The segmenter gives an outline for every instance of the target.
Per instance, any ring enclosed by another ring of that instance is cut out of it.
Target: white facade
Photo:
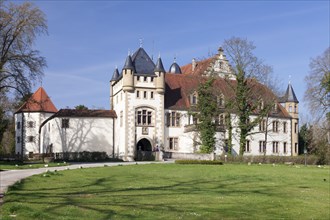
[[[40,153],[74,152],[80,152],[87,151],[91,152],[96,151],[101,152],[105,152],[109,155],[113,154],[114,150],[113,146],[114,142],[113,133],[114,135],[114,118],[90,117],[55,117],[42,125],[40,132],[41,136],[40,141]],[[67,126],[63,124],[67,122]]]
[[[39,127],[43,121],[52,116],[55,113],[35,112],[23,112],[15,114],[15,129],[16,145],[15,150],[16,154],[21,154],[26,155],[30,153],[40,153],[39,136]]]

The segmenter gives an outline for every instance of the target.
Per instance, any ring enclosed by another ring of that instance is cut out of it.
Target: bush
[[[217,159],[217,161],[205,160],[175,160],[175,163],[178,164],[196,164],[211,165],[223,165],[223,162],[222,161],[218,161]]]
[[[226,159],[224,155],[220,155],[222,156],[219,156],[219,159],[228,163],[254,163],[273,164],[271,163],[280,164],[290,163],[297,164],[304,164],[305,162],[305,157],[304,155],[296,156],[234,156],[228,155]],[[316,165],[320,164],[318,156],[312,155],[308,155],[306,158],[306,163],[309,165]]]

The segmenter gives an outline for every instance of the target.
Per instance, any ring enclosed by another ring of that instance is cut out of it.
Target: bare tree
[[[308,102],[310,110],[317,120],[324,118],[326,114],[330,114],[330,48],[327,48],[322,55],[310,60],[310,72],[308,76],[306,76],[305,80],[307,84],[307,89],[305,92],[305,98]]]
[[[33,82],[39,79],[43,76],[43,68],[46,67],[46,63],[45,58],[39,55],[39,51],[32,49],[37,36],[43,34],[47,34],[47,27],[45,14],[37,7],[31,3],[27,2],[18,5],[0,0],[0,80],[0,93],[5,93],[10,90],[14,90],[22,95],[30,91]]]
[[[261,82],[266,81],[265,76],[269,77],[272,70],[270,66],[264,64],[262,60],[258,59],[253,53],[255,47],[252,42],[237,37],[233,37],[224,41],[223,47],[229,59],[232,69],[232,71],[236,78],[236,83],[234,84],[228,81],[228,85],[232,88],[235,95],[231,101],[231,105],[233,112],[235,112],[238,118],[238,125],[240,148],[239,154],[243,155],[247,137],[251,131],[271,110],[275,100],[258,100],[257,96],[254,92],[253,86],[258,84],[253,81],[255,79]],[[250,120],[250,115],[254,115],[257,110],[258,114],[254,120]]]

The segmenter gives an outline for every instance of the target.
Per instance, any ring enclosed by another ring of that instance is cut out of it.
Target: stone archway
[[[142,138],[142,139],[138,141],[136,146],[138,151],[152,151],[152,147],[151,143],[148,139],[144,138]]]

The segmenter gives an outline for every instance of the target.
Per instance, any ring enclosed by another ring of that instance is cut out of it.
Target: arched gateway
[[[142,139],[138,141],[136,146],[138,151],[152,151],[152,146],[149,140],[145,138]]]

